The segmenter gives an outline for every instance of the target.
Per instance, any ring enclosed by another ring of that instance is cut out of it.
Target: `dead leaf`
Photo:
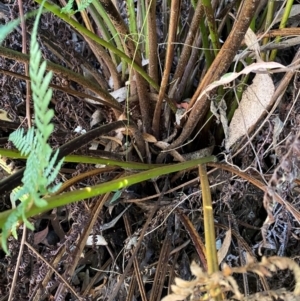
[[[227,110],[227,106],[225,101],[223,97],[219,102],[217,102],[214,100],[211,101],[210,108],[211,113],[216,117],[218,122],[222,122],[220,123],[222,124],[225,136],[226,138],[228,135],[228,131],[229,131],[228,127]]]
[[[36,245],[43,241],[47,236],[49,231],[48,225],[46,228],[40,231],[35,233],[34,236],[34,245]]]
[[[272,141],[273,142],[273,146],[275,147],[279,140],[279,136],[281,133],[284,127],[284,123],[282,122],[278,116],[276,116],[272,121],[274,125]]]
[[[231,229],[230,229],[226,231],[226,234],[223,243],[221,247],[218,251],[218,255],[217,253],[218,259],[218,263],[221,264],[221,263],[227,254],[231,243],[232,234],[231,233]]]
[[[181,121],[181,120],[183,117],[184,115],[185,117],[186,109],[184,108],[178,108],[175,115],[176,120],[176,124],[179,125],[180,125]]]
[[[11,122],[14,120],[11,120],[8,116],[7,112],[4,110],[0,109],[0,120],[2,120]]]
[[[238,108],[235,112],[229,127],[229,133],[228,138],[225,139],[225,146],[226,150],[229,150],[231,146],[246,134],[251,132],[258,121],[266,111],[274,93],[275,89],[273,82],[269,74],[257,74],[254,79],[253,82],[244,92]]]
[[[95,125],[101,122],[104,118],[103,114],[102,114],[101,110],[97,109],[92,115],[91,117],[90,126],[91,128]]]
[[[104,136],[102,136],[99,138],[107,139],[115,142],[121,146],[123,145],[121,139],[119,139],[119,137]]]
[[[143,133],[143,137],[145,141],[152,143],[156,143],[157,141],[157,139],[152,135],[147,133]]]
[[[123,87],[110,93],[110,95],[112,95],[118,102],[122,102],[126,99],[128,95],[128,91],[127,87]]]
[[[253,51],[255,54],[256,59],[258,62],[262,60],[260,56],[260,46],[258,42],[257,36],[256,35],[252,29],[248,28],[248,29],[245,36],[245,42],[249,49]]]

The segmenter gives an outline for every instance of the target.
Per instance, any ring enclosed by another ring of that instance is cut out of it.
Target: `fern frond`
[[[49,164],[48,168],[45,169],[44,173],[44,177],[47,178],[47,186],[51,184],[55,179],[61,167],[63,162],[62,160],[54,166],[56,161],[59,153],[58,149],[52,157],[48,164]]]
[[[15,239],[17,235],[16,230],[19,217],[15,214],[10,214],[6,220],[4,225],[2,229],[1,238],[1,244],[4,252],[8,254],[7,242],[7,238],[10,236],[11,232]]]
[[[70,15],[72,15],[78,12],[80,12],[86,9],[94,0],[80,0],[78,4],[78,8],[77,10],[73,10],[73,8],[74,0],[69,0],[66,6],[61,9],[61,12]]]
[[[4,25],[0,25],[0,46],[4,40],[7,36],[9,34],[20,24],[21,20],[20,18],[13,20],[9,22]],[[29,17],[31,17],[37,14],[38,10],[34,10],[36,11],[33,11],[24,15],[24,19],[26,19]]]
[[[87,8],[94,0],[81,0],[79,6],[78,4],[78,8],[77,12],[79,12]]]
[[[29,192],[28,188],[24,186],[20,187],[17,188],[19,189],[15,189],[11,195],[11,202],[15,204],[16,201],[20,199],[22,202],[28,198]]]
[[[5,25],[0,26],[0,45],[1,45],[3,41],[6,37],[9,34],[17,27],[20,22],[20,19],[17,19],[10,22]]]
[[[17,238],[17,229],[19,218],[21,215],[23,217],[23,221],[27,228],[34,230],[34,229],[33,225],[29,222],[25,215],[27,206],[28,206],[29,199],[27,199],[27,200],[18,205],[17,210],[13,210],[16,212],[14,214],[10,214],[6,220],[6,221],[2,229],[1,238],[1,244],[4,252],[8,254],[9,252],[7,246],[7,238],[11,235],[15,238]]]
[[[63,183],[59,183],[53,186],[54,187],[49,187],[48,190],[48,192],[52,194],[55,193],[61,188],[62,184]]]
[[[30,128],[25,136],[24,133],[24,129],[19,129],[15,131],[9,136],[9,140],[13,142],[16,147],[21,153],[23,155],[29,155],[31,151],[33,151],[36,145],[36,137],[34,136],[35,132],[35,131],[32,127],[31,130]]]
[[[55,179],[63,162],[63,158],[59,163],[55,165],[58,155],[58,150],[52,157],[52,150],[47,141],[53,131],[54,127],[51,121],[54,115],[54,111],[48,108],[50,102],[52,97],[52,91],[49,87],[52,76],[51,72],[46,73],[46,62],[42,60],[42,55],[37,40],[37,32],[39,20],[42,12],[43,2],[40,8],[35,21],[31,38],[29,72],[31,80],[31,84],[32,96],[34,104],[35,120],[35,129],[29,129],[25,136],[23,129],[17,131],[10,135],[10,140],[13,141],[22,154],[28,155],[26,166],[22,180],[23,187],[12,193],[12,203],[19,199],[22,201],[12,213],[10,214],[3,227],[1,240],[4,251],[8,253],[6,238],[12,233],[16,237],[17,222],[21,219],[28,228],[33,229],[33,227],[26,217],[26,212],[34,205],[42,207],[47,205],[47,201],[43,199],[43,195],[59,189],[59,184],[49,189],[49,187]]]
[[[71,15],[75,13],[75,11],[73,9],[74,0],[68,0],[68,2],[66,6],[61,9],[61,13],[63,13]]]

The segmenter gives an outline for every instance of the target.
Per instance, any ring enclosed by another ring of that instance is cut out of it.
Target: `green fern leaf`
[[[17,223],[19,218],[17,214],[10,214],[6,220],[2,230],[1,237],[1,244],[4,252],[8,254],[7,242],[7,238],[8,238],[11,232],[16,239],[17,235],[16,231]]]
[[[0,46],[4,40],[7,36],[9,34],[20,24],[21,20],[19,17],[18,19],[11,21],[4,25],[0,25]],[[28,13],[24,15],[24,19],[26,19],[33,16],[37,14],[38,10],[35,10],[35,11]]]
[[[63,162],[62,160],[55,166],[54,166],[58,156],[59,152],[58,149],[52,157],[48,164],[50,165],[45,169],[44,173],[44,177],[47,178],[47,186],[51,184],[55,179],[58,173],[61,168]]]
[[[20,22],[20,19],[17,19],[10,22],[5,25],[1,25],[0,28],[0,45],[1,45],[3,41],[6,37],[9,34],[17,27]]]
[[[61,9],[61,13],[63,13],[71,15],[75,13],[75,11],[73,9],[74,0],[68,0],[68,2],[66,6]]]
[[[79,12],[87,8],[94,0],[81,0],[79,5],[78,8],[77,12]]]
[[[23,155],[29,155],[31,151],[35,148],[36,144],[36,139],[34,135],[35,131],[32,127],[31,130],[30,128],[25,136],[24,133],[24,129],[19,129],[15,131],[9,136],[9,140],[13,142],[14,144],[21,153]]]
[[[58,150],[52,156],[52,150],[47,141],[53,131],[54,127],[51,121],[54,115],[54,111],[49,109],[48,107],[52,97],[52,91],[49,87],[52,76],[51,72],[46,73],[46,62],[42,60],[42,55],[37,40],[37,34],[38,24],[42,11],[44,0],[38,12],[34,25],[31,39],[30,52],[30,61],[29,70],[31,81],[32,98],[34,103],[35,121],[35,129],[30,128],[25,136],[23,128],[11,134],[10,138],[22,154],[28,155],[26,166],[22,180],[23,187],[12,193],[12,203],[19,199],[22,201],[17,207],[9,216],[3,226],[1,240],[4,251],[8,253],[7,243],[6,241],[11,232],[16,237],[17,224],[19,220],[23,221],[26,227],[33,229],[33,227],[26,217],[26,213],[33,204],[39,207],[47,206],[47,201],[43,199],[43,195],[59,190],[60,184],[57,184],[51,187],[53,181],[55,180],[63,162],[63,158],[59,163],[55,165],[58,155]]]
[[[80,12],[86,9],[94,0],[81,0],[78,5],[78,9],[77,10],[73,10],[74,0],[69,0],[66,6],[61,9],[61,12],[70,15],[72,15],[78,12]]]

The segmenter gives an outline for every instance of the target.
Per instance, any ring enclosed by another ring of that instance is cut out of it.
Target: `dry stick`
[[[119,89],[122,85],[120,76],[117,71],[116,67],[113,63],[112,59],[111,58],[103,47],[92,40],[86,37],[84,37],[97,59],[99,63],[103,61],[107,64],[106,65],[110,72],[111,77],[113,81],[113,89],[115,90]],[[121,114],[122,113],[118,110],[113,109],[114,114],[116,119],[118,120]]]
[[[148,217],[146,221],[140,234],[140,238],[133,252],[131,257],[128,262],[126,267],[123,273],[120,277],[118,283],[115,285],[114,290],[107,301],[113,301],[117,295],[120,288],[124,282],[127,275],[133,263],[134,259],[137,255],[137,253],[141,245],[147,229],[158,207],[157,203],[149,213]]]
[[[68,180],[65,181],[61,186],[58,191],[55,192],[54,195],[58,195],[63,192],[71,186],[72,186],[81,181],[81,182],[85,179],[89,178],[93,176],[108,172],[111,172],[117,169],[116,167],[106,167],[104,168],[96,168],[83,173],[78,174],[78,175],[73,177]]]
[[[100,88],[100,86],[85,78],[81,75],[59,65],[53,63],[47,60],[47,67],[46,65],[47,70],[53,71],[54,73],[61,74],[66,77],[70,80],[74,81],[95,93],[112,105],[116,108],[120,108],[118,110],[122,112],[123,110],[121,106],[116,99],[112,97],[109,93]],[[0,47],[0,55],[7,58],[16,60],[20,62],[29,62],[29,56],[13,50],[4,47]]]
[[[231,224],[233,229],[231,230],[235,229],[239,234],[239,230],[237,221],[232,210],[231,206],[226,202],[229,212],[230,224]],[[241,266],[245,266],[247,263],[247,259],[245,255],[242,251],[242,246],[240,240],[237,241],[238,245],[238,250],[239,258],[241,265]],[[247,296],[249,295],[249,284],[248,279],[246,273],[242,273],[244,289],[244,295]]]
[[[86,226],[83,228],[79,243],[76,247],[76,251],[72,254],[73,259],[72,264],[69,265],[69,266],[64,273],[67,277],[69,277],[73,276],[75,270],[78,264],[81,255],[83,251],[86,244],[87,239],[91,232],[106,201],[107,201],[110,194],[111,193],[106,193],[106,194],[99,197],[95,204],[91,209],[91,217],[88,222]],[[59,298],[59,296],[64,294],[64,284],[61,284],[57,290],[55,297]]]
[[[19,268],[21,260],[23,254],[24,244],[26,244],[26,227],[27,226],[23,225],[23,229],[22,238],[20,243],[20,247],[16,264],[14,273],[13,278],[12,284],[10,290],[8,301],[12,301],[15,290],[15,288],[19,272]]]
[[[245,0],[239,17],[226,41],[203,79],[199,85],[189,104],[189,108],[193,108],[192,109],[187,122],[183,128],[181,135],[167,148],[172,149],[184,144],[183,143],[187,140],[198,123],[202,121],[206,114],[210,104],[210,100],[207,94],[200,99],[197,98],[203,90],[211,83],[219,78],[228,69],[244,38],[246,32],[249,26],[253,16],[259,3],[259,0]],[[161,153],[157,158],[157,162],[162,162],[166,155],[165,153]]]
[[[158,100],[156,104],[155,110],[153,118],[153,132],[155,137],[159,140],[160,124],[161,112],[163,100],[167,87],[171,68],[172,66],[175,42],[178,21],[180,12],[180,8],[181,0],[172,0],[171,3],[171,11],[169,27],[168,36],[168,45],[167,49],[165,66],[162,81],[160,87],[159,93]]]
[[[244,172],[239,170],[236,168],[226,164],[222,163],[207,163],[208,166],[219,168],[233,173],[239,176],[248,181],[255,186],[260,189],[265,193],[269,192],[268,191],[268,187],[259,180],[249,175]],[[300,214],[298,210],[291,204],[283,200],[281,196],[276,193],[275,192],[273,196],[275,201],[282,205],[286,210],[290,212],[297,221],[300,221]]]
[[[268,37],[268,38],[280,36],[282,37],[285,36],[299,36],[300,34],[300,28],[298,27],[290,27],[292,28],[287,28],[277,29],[271,30],[265,33],[263,33],[257,34],[257,38],[259,38],[262,36]]]
[[[22,0],[18,0],[19,11],[20,15],[21,24],[22,32],[22,53],[27,54],[27,38],[26,25],[23,10],[23,5]],[[26,84],[26,116],[29,129],[31,127],[31,123],[30,104],[30,83],[27,79]],[[28,66],[28,62],[24,64],[25,70],[25,75],[28,76],[29,76]]]
[[[134,260],[134,265],[135,277],[131,277],[133,282],[130,283],[136,283],[135,281],[137,281],[142,301],[148,301],[144,285],[141,274],[140,267],[138,260],[138,259],[135,255]],[[125,214],[123,216],[126,232],[128,237],[130,237],[132,236],[131,225],[128,212],[125,212]],[[129,290],[128,297],[127,295],[127,300],[133,300],[129,298],[130,293],[132,293],[134,292]],[[133,284],[134,288],[136,286]]]
[[[136,291],[137,279],[135,277],[131,277],[130,283],[128,289],[127,288],[127,293],[125,301],[129,301],[134,300],[134,294]],[[144,301],[144,299],[141,300]],[[142,294],[141,295],[142,297]]]
[[[149,50],[149,62],[148,73],[151,78],[157,83],[158,83],[158,53],[157,36],[157,32],[156,27],[157,29],[156,20],[156,0],[147,0],[146,2],[147,8],[149,12],[147,20],[148,24],[148,28]],[[152,92],[156,92],[154,88],[150,86],[150,91]]]
[[[196,35],[199,28],[200,19],[203,17],[204,11],[201,1],[198,1],[188,33],[180,56],[179,61],[176,68],[175,73],[173,77],[173,83],[170,88],[170,91],[173,95],[169,94],[169,97],[177,99],[176,95],[177,95],[176,90],[173,90],[173,86],[176,85],[177,87],[177,82],[180,80],[183,75],[187,65],[190,58],[190,54],[192,50],[192,45],[197,35]]]
[[[66,66],[67,67],[72,69],[74,66],[73,60],[76,60],[78,65],[84,70],[86,69],[103,89],[108,89],[108,85],[107,80],[103,77],[105,76],[101,74],[93,67],[92,67],[90,63],[83,58],[83,57],[76,53],[72,53],[72,55],[62,48],[59,42],[60,41],[56,41],[56,37],[46,30],[40,30],[39,34],[44,43],[51,53],[58,57],[60,60],[65,62]]]
[[[220,20],[225,18],[225,17],[229,15],[230,11],[233,9],[236,4],[237,0],[233,0],[233,1],[230,2],[232,3],[229,3],[216,15],[216,19]]]
[[[184,227],[189,236],[198,255],[201,265],[206,272],[208,270],[207,263],[206,248],[199,234],[194,225],[191,221],[184,213],[181,209],[177,208],[176,211],[180,221]]]
[[[15,291],[15,288],[18,277],[20,264],[23,253],[24,247],[24,245],[26,241],[27,229],[25,225],[23,225],[23,230],[21,242],[14,274],[8,300],[9,301],[13,300],[13,296]],[[22,0],[18,0],[18,4],[21,23],[22,33],[22,53],[27,54],[27,43],[26,26],[23,9],[23,5]],[[29,129],[32,125],[31,121],[30,106],[30,82],[28,79],[26,82],[26,117]],[[28,76],[29,74],[28,67],[28,63],[25,63],[24,66],[25,71],[25,75]]]
[[[61,247],[59,251],[56,255],[54,259],[52,260],[51,261],[50,265],[51,269],[48,269],[47,274],[45,275],[43,280],[41,284],[37,284],[35,288],[31,298],[30,297],[29,301],[39,301],[42,299],[41,297],[44,289],[50,281],[53,274],[56,270],[55,270],[61,261],[61,259],[65,253],[65,245]]]
[[[127,26],[114,5],[111,0],[100,0],[107,14],[111,20],[117,31],[121,36],[124,36],[123,45],[124,43],[124,48],[126,53],[137,65],[142,66],[141,61],[141,56],[136,44],[129,38],[129,34]],[[145,80],[138,72],[134,72],[136,82],[137,92],[139,99],[140,110],[141,112],[144,130],[149,133],[151,132],[150,108],[150,104],[149,100],[144,96],[147,95],[147,84]]]
[[[113,86],[114,90],[116,90],[122,87],[121,79],[115,66],[111,58],[105,49],[100,44],[96,43],[92,40],[90,38],[84,37],[97,59],[99,63],[102,61],[104,61],[106,65],[110,72],[113,82]]]
[[[29,243],[25,242],[26,246],[41,260],[54,272],[55,272],[57,277],[65,284],[70,291],[79,301],[83,299],[84,298],[80,298],[76,292],[62,276],[53,268],[51,264],[46,261]]]
[[[172,228],[171,228],[173,223],[171,219],[171,217],[170,216],[167,222],[167,231],[165,235],[165,238],[162,245],[158,263],[157,264],[156,272],[154,278],[153,284],[150,296],[149,301],[154,301],[161,300],[161,296],[163,289],[167,271],[168,266],[168,262],[171,250],[173,233]]]

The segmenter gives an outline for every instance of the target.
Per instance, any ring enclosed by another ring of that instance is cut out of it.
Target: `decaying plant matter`
[[[225,295],[232,292],[233,296],[228,300],[260,301],[279,300],[291,301],[298,300],[300,295],[300,267],[293,261],[288,258],[276,257],[263,257],[261,263],[253,263],[249,257],[250,263],[245,266],[236,268],[232,268],[227,265],[223,266],[222,271],[214,273],[210,275],[206,273],[194,262],[191,265],[191,271],[195,278],[193,281],[186,281],[179,278],[175,278],[175,284],[171,287],[173,293],[162,299],[162,301],[169,301],[184,300],[189,297],[189,300],[193,301],[200,300],[206,300],[215,301],[214,294],[221,294]],[[272,273],[276,272],[276,270],[288,269],[293,271],[296,282],[295,287],[293,292],[287,292],[284,288],[277,291],[270,291],[259,294],[259,293],[252,296],[244,296],[239,290],[237,282],[231,275],[235,273],[247,273],[251,272],[263,276],[272,277]]]

